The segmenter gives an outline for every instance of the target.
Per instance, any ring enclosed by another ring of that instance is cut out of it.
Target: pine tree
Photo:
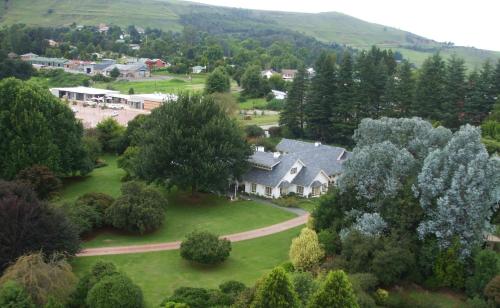
[[[256,293],[255,298],[251,305],[251,308],[294,308],[298,307],[298,298],[283,268],[277,267],[271,271],[271,273],[266,277],[264,279],[258,287]]]
[[[472,71],[469,75],[466,86],[466,96],[464,102],[463,114],[462,118],[462,122],[476,125],[481,123],[482,116],[480,116],[482,110],[485,103],[485,98],[482,91],[481,87],[480,74],[476,71]]]
[[[294,137],[299,137],[303,136],[304,130],[304,111],[306,100],[306,94],[308,85],[308,81],[304,67],[301,67],[295,76],[285,104],[284,109],[280,115],[280,125],[285,126],[290,134]]]
[[[415,82],[413,75],[411,64],[405,59],[397,68],[395,72],[388,80],[385,89],[385,93],[383,98],[388,108],[385,115],[393,117],[408,117],[414,115],[413,105],[415,90]]]
[[[498,96],[500,96],[500,58],[497,62],[493,75],[492,81],[493,83],[493,89],[494,93]]]
[[[338,101],[332,113],[332,141],[342,144],[352,144],[352,135],[358,123],[356,116],[355,95],[355,88],[353,76],[353,60],[351,54],[347,52],[342,56],[342,61],[340,65],[337,83]]]
[[[330,271],[321,287],[311,298],[308,307],[311,308],[322,308],[326,307],[333,308],[355,308],[359,307],[352,285],[344,271],[340,270],[335,271]]]
[[[331,137],[331,115],[333,106],[337,103],[336,98],[336,80],[335,57],[333,54],[322,53],[317,61],[315,66],[316,74],[313,78],[308,96],[309,98],[305,107],[305,115],[308,133],[311,138],[323,141],[329,141]]]
[[[425,60],[422,66],[417,83],[415,102],[416,115],[427,119],[443,121],[442,113],[443,109],[443,105],[446,99],[445,94],[445,63],[439,54],[436,54]]]
[[[445,84],[446,100],[443,106],[443,118],[445,126],[451,128],[458,128],[460,123],[460,115],[463,108],[466,92],[466,86],[465,75],[466,69],[464,60],[454,55],[448,60],[445,71]]]

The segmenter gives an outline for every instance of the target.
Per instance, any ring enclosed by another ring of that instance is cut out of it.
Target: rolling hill
[[[484,50],[468,47],[455,46],[434,41],[408,32],[382,25],[367,22],[341,13],[333,12],[313,14],[309,13],[292,13],[238,9],[205,5],[192,2],[173,0],[10,0],[0,0],[3,2],[0,8],[0,25],[8,25],[16,23],[44,26],[61,26],[73,23],[88,25],[96,25],[106,23],[127,26],[131,24],[143,27],[159,28],[165,30],[180,31],[184,25],[188,24],[210,32],[234,32],[258,29],[291,30],[311,36],[322,42],[343,44],[357,48],[368,48],[372,45],[397,50],[417,65],[421,64],[424,59],[438,50],[445,57],[455,54],[464,58],[470,68],[476,67],[489,58],[494,60],[500,58],[500,52]]]

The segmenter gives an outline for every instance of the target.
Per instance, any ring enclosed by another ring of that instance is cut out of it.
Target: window
[[[293,174],[297,173],[297,167],[295,167],[291,169],[290,173]]]
[[[267,196],[271,196],[272,194],[272,188],[270,187],[265,187],[265,195]]]
[[[252,193],[256,193],[257,188],[257,184],[253,183],[251,183],[251,191]]]
[[[328,190],[328,184],[326,183],[325,182],[322,186],[322,191],[325,192]]]
[[[312,194],[313,196],[317,196],[320,195],[320,188],[322,187],[318,186],[317,187],[313,187],[312,190]]]
[[[299,196],[302,196],[304,193],[304,187],[302,186],[297,186],[296,191]]]

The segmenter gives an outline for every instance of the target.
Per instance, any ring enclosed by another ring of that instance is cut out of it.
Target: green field
[[[248,99],[244,102],[238,103],[239,108],[243,110],[258,109],[265,109],[267,105],[267,101],[263,98],[256,98],[254,99]]]
[[[166,80],[130,81],[123,80],[115,81],[108,83],[97,83],[93,85],[98,88],[105,88],[117,90],[124,94],[128,94],[130,88],[133,88],[135,94],[160,92],[165,93],[178,93],[184,91],[201,91],[204,89],[206,76],[204,75],[194,77],[190,80],[184,77],[181,78],[177,77]]]
[[[243,116],[238,117],[243,125],[278,125],[279,119],[279,114],[274,114],[268,115],[270,114],[266,114],[264,115],[251,115],[251,119],[249,120],[245,120]]]
[[[261,276],[288,259],[288,251],[292,239],[298,235],[300,227],[258,239],[234,243],[231,255],[227,261],[217,267],[204,267],[192,265],[180,258],[178,251],[153,252],[149,253],[77,258],[73,259],[74,270],[78,275],[82,275],[98,260],[113,262],[135,282],[140,286],[144,293],[148,307],[157,307],[164,297],[168,296],[177,288],[182,286],[215,288],[221,283],[228,280],[239,280],[250,286]]]

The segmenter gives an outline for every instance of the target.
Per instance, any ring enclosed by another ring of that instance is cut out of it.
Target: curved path
[[[80,257],[85,256],[95,256],[110,255],[123,254],[138,253],[159,251],[174,250],[179,249],[181,241],[154,244],[134,245],[126,246],[108,247],[84,249],[76,255]],[[232,242],[235,242],[258,238],[277,233],[297,227],[306,223],[309,217],[309,212],[298,217],[280,223],[265,227],[248,231],[222,236],[220,237],[228,239]]]

